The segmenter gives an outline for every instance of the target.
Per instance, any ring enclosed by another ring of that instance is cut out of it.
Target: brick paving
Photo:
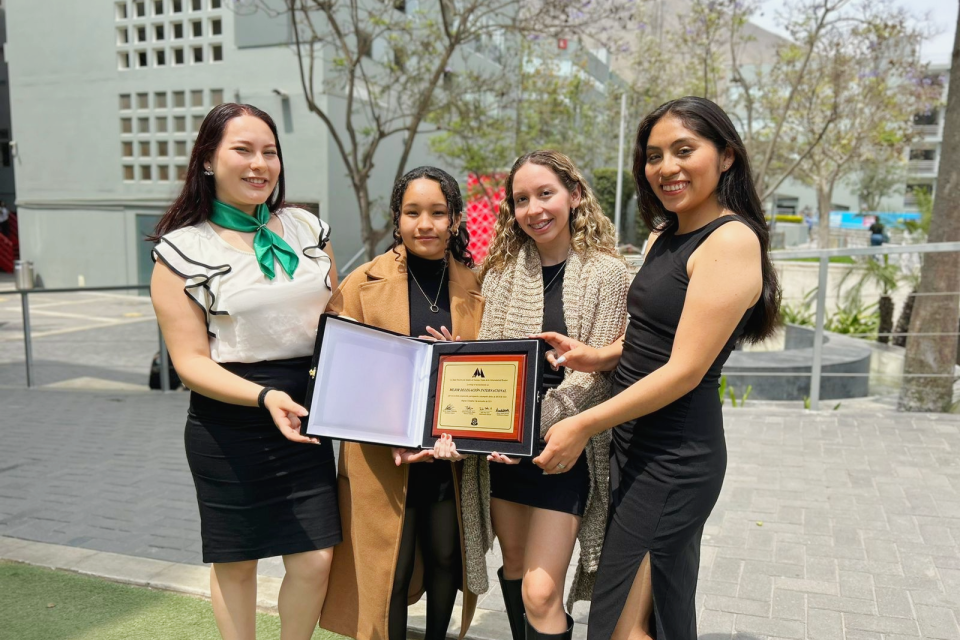
[[[701,637],[897,640],[910,637],[960,640],[960,415],[902,415],[890,412],[808,413],[749,408],[725,410],[730,464],[721,499],[705,530],[698,604]],[[200,564],[199,525],[193,489],[182,450],[182,429],[187,400],[185,393],[104,393],[0,388],[0,536],[189,564]],[[481,608],[492,613],[503,609],[497,587],[481,600]],[[580,636],[588,608],[580,602],[574,610]],[[262,573],[281,575],[281,566],[265,562]],[[500,562],[491,555],[491,573]]]

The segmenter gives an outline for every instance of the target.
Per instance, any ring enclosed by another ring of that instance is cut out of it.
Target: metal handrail
[[[29,296],[35,294],[52,294],[86,292],[95,292],[129,290],[150,291],[150,285],[112,285],[108,286],[59,288],[45,289],[17,289],[0,291],[0,295],[21,295],[24,340],[26,381],[28,389],[33,387],[33,361],[31,328],[29,304]],[[161,391],[170,392],[169,355],[158,324],[158,333],[160,357],[160,371]]]
[[[878,246],[860,247],[844,247],[820,249],[786,250],[771,251],[769,255],[773,261],[801,258],[819,258],[819,264],[817,296],[817,304],[811,373],[810,408],[815,411],[819,408],[820,388],[822,374],[822,359],[828,274],[831,257],[862,255],[876,255],[953,252],[960,251],[960,242],[940,242],[906,245],[894,245],[886,244]]]

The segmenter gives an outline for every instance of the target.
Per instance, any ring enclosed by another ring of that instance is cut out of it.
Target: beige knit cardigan
[[[563,281],[563,313],[569,336],[593,347],[605,347],[622,335],[626,324],[626,299],[629,286],[626,266],[620,258],[592,250],[579,254],[571,249],[567,259]],[[517,259],[511,261],[501,270],[488,272],[481,286],[486,302],[478,339],[524,338],[542,330],[544,300],[540,257],[532,241],[521,246]],[[592,593],[606,524],[609,494],[609,454],[610,432],[606,430],[590,439],[586,448],[590,487],[579,534],[580,558],[568,600],[568,608],[577,600],[590,600]],[[468,586],[473,593],[485,593],[489,588],[484,556],[492,546],[494,536],[490,516],[490,487],[489,464],[482,456],[467,456],[464,465],[462,487],[462,502]],[[610,393],[609,373],[587,374],[566,369],[562,384],[546,393],[541,405],[541,437],[554,424],[604,401]]]

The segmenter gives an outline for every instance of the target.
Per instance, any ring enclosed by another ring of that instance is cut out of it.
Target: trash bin
[[[14,263],[14,276],[16,288],[20,290],[34,289],[34,271],[32,261],[16,260]]]

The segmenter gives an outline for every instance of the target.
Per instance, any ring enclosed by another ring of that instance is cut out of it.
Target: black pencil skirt
[[[193,391],[185,431],[185,450],[196,489],[200,513],[203,561],[209,563],[236,562],[327,548],[342,541],[337,499],[336,472],[331,441],[322,440],[320,445],[294,443],[283,437],[266,410],[219,402]],[[310,357],[254,363],[227,363],[221,366],[246,379],[285,391],[296,401],[302,403],[305,399]]]

